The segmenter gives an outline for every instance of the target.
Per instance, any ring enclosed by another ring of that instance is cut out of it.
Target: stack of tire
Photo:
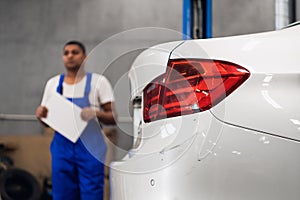
[[[34,176],[30,173],[22,169],[14,168],[12,158],[5,156],[1,153],[0,156],[0,199],[5,200],[40,200],[41,193],[41,189],[39,184]],[[0,151],[2,153],[5,145],[0,145]]]

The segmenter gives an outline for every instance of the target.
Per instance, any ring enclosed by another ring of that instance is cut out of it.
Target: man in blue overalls
[[[45,88],[42,102],[35,112],[38,119],[47,117],[48,110],[44,105],[54,92],[57,92],[78,106],[82,108],[81,117],[83,120],[88,121],[88,124],[77,141],[73,143],[56,131],[50,147],[52,156],[52,188],[54,200],[64,200],[68,199],[73,200],[91,200],[95,199],[99,200],[103,199],[104,177],[104,167],[106,150],[106,146],[99,122],[107,124],[115,124],[114,115],[114,101],[112,89],[108,80],[103,76],[98,74],[85,72],[82,64],[86,58],[86,54],[84,45],[77,41],[71,41],[66,43],[63,49],[63,60],[66,70],[65,74],[58,75],[48,80]]]

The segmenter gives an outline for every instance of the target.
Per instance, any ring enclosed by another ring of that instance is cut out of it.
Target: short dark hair
[[[64,46],[64,48],[69,45],[75,45],[79,46],[81,50],[82,50],[84,54],[86,54],[86,50],[84,45],[82,45],[84,44],[80,42],[75,40],[70,40],[72,41],[68,41]]]

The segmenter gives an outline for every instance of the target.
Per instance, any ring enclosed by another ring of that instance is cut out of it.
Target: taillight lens
[[[177,116],[190,114],[207,110],[217,104],[242,84],[250,75],[249,71],[242,67],[236,64],[224,61],[201,59],[177,59],[169,61],[167,71],[163,74],[155,79],[145,87],[143,94],[144,98],[143,99],[144,104],[143,111],[144,121],[148,122]]]

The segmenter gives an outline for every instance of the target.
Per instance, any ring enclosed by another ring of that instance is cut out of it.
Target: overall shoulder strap
[[[85,93],[84,91],[85,96],[89,95],[91,89],[91,85],[92,73],[88,72],[87,75],[86,84],[85,89]]]
[[[62,74],[61,73],[59,80],[58,87],[57,85],[57,90],[56,91],[60,94],[62,95],[63,93],[63,86],[64,76],[66,75]]]

